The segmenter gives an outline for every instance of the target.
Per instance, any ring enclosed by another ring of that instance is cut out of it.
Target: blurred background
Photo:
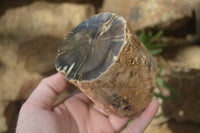
[[[158,59],[160,68],[157,79],[157,86],[154,93],[154,98],[158,99],[160,106],[158,113],[151,124],[144,133],[200,133],[200,0],[41,0],[1,0],[0,3],[0,133],[14,133],[19,110],[23,103],[34,89],[41,79],[56,72],[54,64],[58,48],[65,36],[80,23],[91,16],[98,13],[106,11],[114,12],[126,19],[132,32],[137,34],[153,55]],[[76,89],[70,86],[70,89],[60,96],[60,99],[67,96]]]

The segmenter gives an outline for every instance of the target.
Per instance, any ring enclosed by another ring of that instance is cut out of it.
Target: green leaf
[[[145,46],[146,46],[147,42],[147,39],[146,32],[143,30],[139,36],[140,39]]]
[[[150,43],[152,43],[158,40],[163,34],[164,33],[163,30],[159,30],[156,34],[156,35],[151,38]]]
[[[159,85],[164,87],[170,91],[171,95],[169,96],[164,96],[160,94],[156,93],[153,94],[154,97],[161,98],[166,100],[178,98],[180,95],[180,93],[176,90],[174,89],[163,81],[160,77],[157,76],[156,81],[158,85],[159,83]]]
[[[156,55],[161,53],[163,51],[162,48],[160,48],[156,49],[150,50],[150,52],[152,55]]]
[[[155,43],[155,41],[157,41],[159,37],[161,37],[163,33],[163,31],[161,30],[156,33],[156,36],[155,34],[154,36],[152,31],[149,31],[147,34],[144,30],[140,33],[139,37],[142,42],[150,52],[152,55],[156,55],[161,53],[163,50],[162,48],[168,46],[166,43]]]
[[[152,31],[149,31],[147,35],[148,35],[148,36],[150,39],[153,35]]]
[[[155,43],[157,44],[153,44],[149,45],[149,47],[150,49],[161,48],[168,46],[168,44],[164,43]]]

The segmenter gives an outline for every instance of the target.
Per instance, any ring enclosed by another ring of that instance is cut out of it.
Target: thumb
[[[154,117],[158,110],[159,105],[157,101],[158,100],[152,100],[151,102],[145,111],[138,117],[125,129],[123,133],[143,133]]]

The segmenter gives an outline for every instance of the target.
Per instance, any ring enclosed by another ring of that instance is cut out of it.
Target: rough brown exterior
[[[108,68],[106,72],[102,73],[97,79],[90,81],[83,81],[71,80],[70,82],[79,87],[93,102],[97,104],[97,106],[104,110],[106,113],[114,115],[121,117],[132,117],[130,118],[137,117],[147,107],[151,100],[153,91],[155,84],[157,65],[156,61],[149,52],[143,45],[137,36],[129,32],[128,28],[126,28],[126,35],[127,43],[123,47],[119,55],[113,64]]]

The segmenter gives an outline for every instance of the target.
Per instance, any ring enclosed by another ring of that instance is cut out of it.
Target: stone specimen
[[[59,48],[56,60],[56,69],[65,75],[67,80],[81,89],[96,105],[107,113],[121,117],[128,117],[133,118],[138,116],[147,107],[151,100],[154,87],[155,87],[155,80],[157,72],[157,62],[141,42],[136,35],[132,34],[131,33],[128,27],[125,19],[113,13],[103,13],[96,15],[83,22],[71,32],[68,35],[64,40]]]

